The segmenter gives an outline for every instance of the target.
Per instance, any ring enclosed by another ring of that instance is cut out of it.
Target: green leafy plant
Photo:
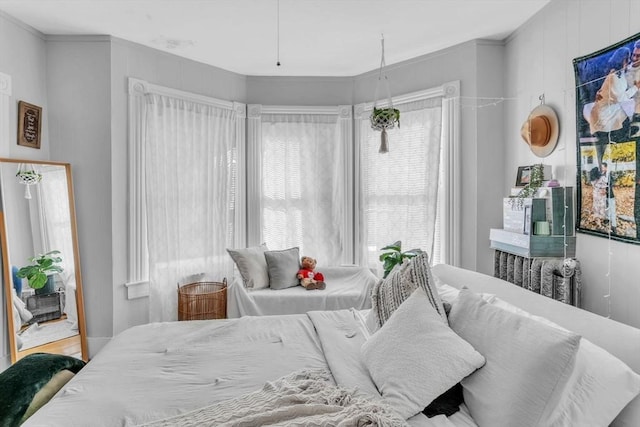
[[[381,126],[387,128],[392,128],[395,123],[400,127],[400,110],[393,108],[381,108],[379,109],[374,107],[372,117],[372,122],[374,125],[379,123],[384,124],[388,123],[393,126]]]
[[[29,258],[29,261],[34,264],[20,268],[17,273],[17,276],[21,278],[27,278],[30,287],[34,289],[40,289],[44,287],[48,279],[48,275],[55,273],[59,273],[64,270],[57,264],[61,262],[60,251],[54,250],[43,254],[41,254],[35,257]]]
[[[515,198],[510,201],[513,208],[514,203],[517,203],[517,208],[522,209],[524,203],[524,199],[533,197],[537,192],[543,183],[544,173],[544,164],[536,164],[531,167],[530,179],[528,183],[519,191]]]
[[[397,241],[392,244],[385,246],[380,250],[384,251],[379,258],[383,265],[384,273],[383,278],[386,278],[393,268],[397,265],[402,264],[405,259],[413,258],[423,252],[421,249],[413,249],[403,252],[401,248],[401,241]]]

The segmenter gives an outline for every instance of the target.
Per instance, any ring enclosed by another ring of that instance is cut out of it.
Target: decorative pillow
[[[361,349],[363,362],[384,399],[406,419],[420,412],[435,399],[485,363],[485,358],[443,322],[439,314],[430,305],[426,294],[423,289],[418,289],[391,315],[387,322],[363,344]]]
[[[436,283],[431,274],[428,254],[424,252],[400,266],[396,266],[385,279],[380,280],[374,287],[372,291],[372,314],[376,319],[377,327],[382,326],[396,309],[418,288],[423,288],[430,304],[445,323],[447,319],[444,307],[436,289]]]
[[[474,420],[481,426],[539,426],[544,414],[553,408],[555,393],[563,388],[574,365],[581,336],[566,331],[558,330],[525,317],[505,311],[486,302],[481,297],[466,289],[462,289],[450,312],[449,323],[453,330],[486,357],[485,366],[462,381],[464,400]]]
[[[432,307],[433,307],[444,322],[448,322],[444,307],[437,290],[436,286],[436,282],[432,275],[428,253],[423,252],[411,259],[408,267],[404,272],[405,279],[415,284],[424,290]]]
[[[582,337],[576,357],[575,367],[571,372],[563,392],[559,397],[559,401],[552,413],[542,421],[541,425],[556,427],[590,425],[609,426],[621,410],[636,396],[640,393],[640,376],[633,371],[623,362],[600,347]],[[566,330],[545,318],[533,315],[497,297],[492,304],[505,310],[516,313],[561,330]]]
[[[408,266],[407,261],[401,265],[396,265],[387,276],[376,283],[372,289],[371,294],[371,298],[372,308],[370,314],[371,319],[375,325],[375,329],[379,329],[391,315],[416,288],[410,284],[403,283],[401,272]]]
[[[263,289],[269,287],[269,278],[267,270],[267,266],[264,254],[268,249],[265,243],[256,247],[251,247],[243,249],[227,249],[227,250],[237,267],[243,280],[245,287],[251,289]]]
[[[282,250],[266,251],[264,254],[266,261],[270,287],[275,290],[280,290],[296,286],[300,283],[297,278],[297,273],[300,267],[299,247],[293,247],[293,248]]]

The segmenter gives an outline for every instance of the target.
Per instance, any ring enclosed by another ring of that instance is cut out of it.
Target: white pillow
[[[363,361],[382,396],[391,405],[406,419],[418,414],[435,399],[485,363],[484,357],[449,328],[430,304],[424,289],[418,288],[393,313],[380,329],[363,344],[361,349]]]
[[[458,297],[460,290],[452,286],[445,283],[438,279],[437,284],[437,290],[442,300],[447,302],[451,304]],[[496,298],[494,294],[486,293],[479,293],[478,295],[484,300],[489,303],[492,303],[495,298]],[[468,287],[462,286],[463,289],[468,289]]]
[[[540,423],[544,415],[554,408],[557,394],[562,390],[574,365],[581,336],[548,326],[529,318],[505,311],[486,302],[481,297],[466,289],[462,289],[449,314],[449,323],[453,330],[486,357],[485,366],[462,381],[464,400],[478,426],[516,426],[523,427],[545,425]]]
[[[263,242],[262,246],[252,247],[241,249],[227,249],[227,250],[237,267],[243,280],[245,287],[249,289],[263,289],[269,287],[269,279],[264,252],[268,250],[267,246]]]
[[[593,426],[608,426],[629,402],[640,393],[640,376],[633,371],[623,362],[600,347],[582,337],[576,357],[575,366],[568,379],[567,383],[556,407],[550,415],[544,419],[541,425],[552,427]],[[493,304],[505,310],[517,313],[561,330],[566,330],[545,318],[533,315],[496,297]]]

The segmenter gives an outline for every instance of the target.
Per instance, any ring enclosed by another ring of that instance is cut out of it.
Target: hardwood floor
[[[18,352],[17,360],[18,360],[30,354],[41,352],[68,355],[80,358],[81,350],[80,335],[76,335],[71,337],[56,341],[40,346],[35,347]]]
[[[76,335],[42,345],[27,349],[18,352],[16,361],[30,354],[42,352],[45,353],[61,354],[81,358],[82,351],[81,350],[81,344],[80,335],[76,333]],[[66,315],[63,315],[63,317],[53,321],[40,323],[41,325],[45,325],[49,323],[66,320]]]

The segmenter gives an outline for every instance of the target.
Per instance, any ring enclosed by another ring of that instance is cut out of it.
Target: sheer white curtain
[[[45,165],[39,170],[43,178],[36,187],[36,198],[38,209],[38,227],[33,229],[40,229],[41,246],[34,243],[36,247],[42,246],[39,251],[43,253],[59,249],[62,261],[60,265],[63,269],[62,277],[66,279],[73,276],[75,266],[74,259],[68,190],[66,170],[63,166],[55,166]]]
[[[351,106],[348,107],[348,114],[338,115],[338,109],[322,112],[305,111],[269,112],[268,108],[263,108],[260,115],[252,123],[250,106],[250,135],[254,136],[249,142],[254,159],[251,163],[258,164],[250,181],[254,183],[255,196],[255,209],[250,208],[250,220],[257,224],[251,237],[254,242],[265,242],[270,249],[283,249],[299,245],[301,254],[315,257],[320,265],[335,265],[352,260],[351,232],[347,218],[351,214],[350,191],[351,179],[347,177],[351,145],[348,139],[351,134]]]
[[[236,114],[234,110],[149,92],[146,97],[144,158],[150,289],[150,321],[176,320],[177,314],[177,282],[186,276],[202,273],[220,281],[232,273],[231,260],[225,249],[234,245],[238,149],[236,141]]]
[[[442,95],[398,104],[394,100],[394,107],[401,111],[400,121],[401,125],[388,132],[389,142],[389,153],[379,154],[380,133],[371,129],[367,111],[362,114],[358,122],[359,170],[359,213],[357,222],[361,263],[371,268],[379,269],[381,248],[398,240],[402,241],[403,250],[418,248],[428,251],[432,259],[439,257],[439,246],[434,253],[438,207],[439,182],[441,171],[442,121]]]

